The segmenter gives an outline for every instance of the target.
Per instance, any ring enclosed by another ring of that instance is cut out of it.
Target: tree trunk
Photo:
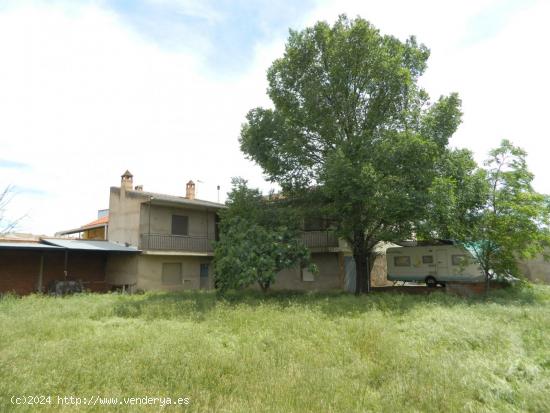
[[[356,283],[355,294],[359,295],[367,289],[367,293],[369,289],[368,285],[370,280],[369,281],[368,255],[366,249],[366,245],[363,230],[354,231],[353,246],[353,256],[355,261],[356,271]]]
[[[268,292],[270,285],[270,283],[268,282],[262,282],[258,281],[259,286],[260,284],[261,289],[264,294]]]
[[[486,272],[485,275],[485,295],[487,296],[489,292],[490,286],[490,277],[488,272]]]

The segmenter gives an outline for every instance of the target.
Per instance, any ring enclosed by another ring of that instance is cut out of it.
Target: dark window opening
[[[188,235],[188,216],[177,215],[173,215],[172,217],[171,234],[176,235]]]
[[[425,264],[431,264],[435,261],[434,260],[433,256],[429,255],[425,256],[422,256],[422,263]]]

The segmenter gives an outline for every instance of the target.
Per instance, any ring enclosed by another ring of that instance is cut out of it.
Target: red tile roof
[[[91,222],[82,226],[81,228],[85,228],[93,226],[95,226],[103,224],[108,224],[109,220],[109,215],[102,217]]]

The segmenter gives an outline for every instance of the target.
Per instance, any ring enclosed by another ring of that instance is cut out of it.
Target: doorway
[[[443,250],[436,250],[436,267],[437,275],[440,276],[444,276],[448,275],[448,256],[447,251]]]
[[[209,264],[207,263],[201,263],[200,266],[200,289],[208,289],[209,287]]]

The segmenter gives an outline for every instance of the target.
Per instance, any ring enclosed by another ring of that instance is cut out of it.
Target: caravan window
[[[433,264],[434,260],[434,257],[431,255],[425,255],[427,256],[422,256],[422,263],[425,264]]]
[[[452,255],[452,265],[462,265],[467,264],[467,259],[466,255]]]
[[[410,256],[395,256],[394,259],[394,265],[397,267],[407,267],[411,265],[411,261]]]

